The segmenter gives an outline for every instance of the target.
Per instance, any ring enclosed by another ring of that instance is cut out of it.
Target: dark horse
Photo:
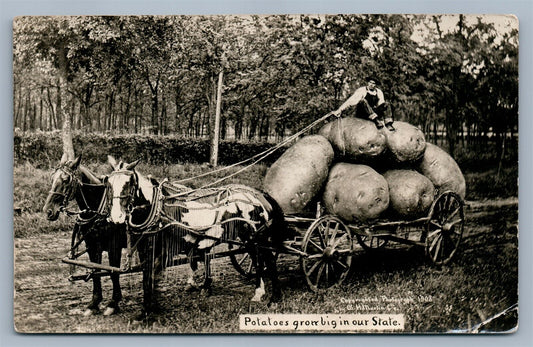
[[[124,228],[107,222],[98,212],[105,192],[105,187],[102,181],[87,168],[80,164],[81,156],[69,161],[64,155],[59,165],[51,177],[52,185],[42,211],[47,215],[48,220],[53,221],[57,220],[61,210],[66,208],[70,200],[75,199],[80,210],[73,232],[73,238],[77,237],[83,240],[91,262],[102,263],[102,252],[107,250],[109,259],[109,266],[120,267],[121,257],[121,250],[125,245],[125,235]],[[112,299],[107,304],[103,315],[110,315],[118,311],[122,296],[119,279],[119,274],[115,272],[111,274],[113,289]],[[99,312],[99,305],[103,299],[102,294],[101,278],[93,275],[93,296],[84,314],[89,315]]]
[[[139,173],[135,168],[138,161],[130,164],[120,163],[114,165],[115,169],[108,177],[106,183],[109,208],[109,219],[112,223],[128,225],[129,230],[136,232],[142,238],[143,232],[150,235],[152,241],[143,246],[146,253],[153,254],[152,269],[145,267],[143,276],[144,298],[144,308],[147,313],[157,305],[151,300],[155,290],[156,274],[166,266],[170,266],[175,255],[186,254],[191,260],[195,254],[207,254],[216,244],[233,242],[243,246],[250,255],[256,270],[256,290],[252,301],[260,301],[265,292],[264,283],[264,272],[269,273],[272,284],[271,302],[280,301],[281,292],[273,250],[280,246],[284,239],[286,227],[282,210],[274,200],[267,195],[247,186],[235,185],[191,191],[179,194],[183,189],[166,183],[161,184]],[[210,286],[211,280],[207,270],[204,286]]]

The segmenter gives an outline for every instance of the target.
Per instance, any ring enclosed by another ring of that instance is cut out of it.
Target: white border
[[[531,63],[533,59],[533,2],[529,0],[484,1],[468,0],[443,1],[439,0],[405,0],[401,1],[385,0],[358,1],[354,0],[294,0],[290,1],[270,0],[150,0],[87,0],[83,1],[65,0],[0,0],[0,78],[3,82],[0,95],[0,117],[2,125],[0,129],[0,157],[1,161],[0,212],[4,226],[0,234],[0,252],[3,261],[0,267],[0,344],[6,346],[31,346],[35,345],[61,347],[66,346],[143,346],[153,341],[160,346],[199,346],[210,345],[238,347],[243,346],[300,345],[312,347],[328,344],[332,345],[397,346],[461,346],[474,343],[486,346],[529,346],[533,340],[532,301],[532,237],[533,217],[531,175],[532,162],[533,100],[531,96],[533,77]],[[12,90],[12,19],[19,15],[175,14],[272,14],[277,13],[421,13],[516,14],[520,22],[519,36],[520,40],[520,106],[520,143],[519,150],[520,204],[519,208],[520,244],[519,306],[520,310],[518,332],[510,335],[456,336],[447,335],[415,336],[332,336],[312,335],[298,336],[204,335],[200,336],[174,335],[157,336],[119,335],[23,335],[15,333],[13,327],[13,225],[12,214],[13,198],[12,183],[13,179]]]

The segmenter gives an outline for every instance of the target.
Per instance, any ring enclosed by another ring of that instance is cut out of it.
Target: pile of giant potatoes
[[[393,124],[396,130],[391,132],[385,128],[378,130],[372,121],[349,117],[336,119],[322,127],[317,135],[304,136],[292,146],[268,169],[264,181],[264,190],[276,200],[286,214],[297,214],[302,212],[314,201],[322,201],[327,212],[336,215],[347,222],[367,221],[379,218],[411,219],[426,215],[437,195],[446,191],[452,191],[464,198],[466,189],[464,176],[454,159],[442,149],[430,143],[426,143],[423,132],[413,125],[398,121]]]

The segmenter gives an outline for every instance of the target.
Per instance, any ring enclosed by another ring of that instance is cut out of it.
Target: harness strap
[[[143,223],[137,224],[133,223],[132,218],[133,218],[131,213],[129,213],[128,220],[128,226],[134,229],[136,233],[142,232],[142,231],[147,229],[154,225],[161,213],[163,199],[161,199],[161,185],[154,187],[154,192],[151,204],[151,208],[149,214],[147,218]]]

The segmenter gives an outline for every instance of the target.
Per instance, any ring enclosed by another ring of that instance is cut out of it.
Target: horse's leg
[[[122,299],[121,287],[120,286],[119,273],[113,273],[110,275],[113,287],[112,297],[111,301],[107,305],[106,309],[104,313],[105,316],[111,315],[115,313],[119,310],[119,303]],[[109,264],[114,267],[120,268],[121,258],[121,252],[122,250],[120,242],[120,236],[118,232],[113,232],[108,246]]]
[[[144,319],[152,310],[153,303],[152,302],[153,298],[154,284],[154,249],[153,247],[154,241],[152,236],[150,236],[139,242],[140,250],[139,254],[142,262],[143,286],[143,309],[141,313],[138,317],[140,319]]]
[[[194,247],[190,247],[192,248],[187,252],[188,256],[188,260],[187,275],[187,281],[185,289],[186,292],[191,292],[199,290],[198,285],[194,278],[196,270],[197,272],[198,266],[198,262],[196,256]]]
[[[256,269],[256,287],[254,296],[250,301],[256,302],[260,302],[263,296],[266,292],[265,290],[265,286],[263,278],[264,266],[264,260],[258,247],[254,246],[249,252]]]
[[[99,312],[99,305],[102,300],[102,294],[101,277],[96,276],[92,278],[93,284],[93,288],[92,299],[87,307],[86,311],[84,313],[85,317]],[[96,242],[92,241],[86,240],[86,245],[89,258],[91,262],[100,264],[102,261],[102,253],[101,249],[97,246]]]
[[[147,237],[143,242],[144,244],[143,251],[144,249],[143,274],[143,307],[144,311],[143,315],[145,316],[157,311],[159,307],[157,297],[158,292],[157,292],[156,288],[161,276],[162,272],[161,245],[161,238],[159,234]]]
[[[209,251],[205,249],[204,254],[204,267],[205,265],[204,274],[204,281],[202,285],[202,294],[209,296],[212,294],[212,290],[211,283],[212,285],[211,270],[211,264],[210,266],[211,255]]]
[[[276,261],[276,256],[270,251],[263,252],[263,253],[266,260],[266,264],[270,277],[272,285],[272,293],[270,303],[276,302],[280,302],[282,295],[281,290],[281,286],[279,280]]]

